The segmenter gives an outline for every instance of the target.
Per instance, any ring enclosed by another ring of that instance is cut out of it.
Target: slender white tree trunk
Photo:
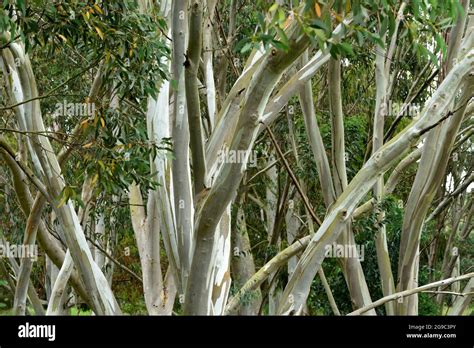
[[[121,312],[103,274],[94,262],[76,213],[70,201],[60,207],[58,199],[63,188],[64,184],[59,164],[48,138],[41,136],[33,135],[33,150],[38,157],[40,163],[35,164],[37,171],[43,173],[42,177],[47,186],[48,193],[43,192],[48,200],[52,203],[65,234],[67,243],[89,293],[96,313],[101,314],[115,314]],[[35,80],[29,59],[21,45],[13,42],[8,49],[12,54],[13,58],[21,63],[17,70],[20,82],[19,88],[23,91],[23,97],[28,100],[38,96]],[[27,130],[35,134],[45,131],[42,118],[38,99],[24,104]],[[16,68],[12,65],[8,65],[8,71]]]

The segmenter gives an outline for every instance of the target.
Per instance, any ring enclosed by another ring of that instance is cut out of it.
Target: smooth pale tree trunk
[[[159,184],[157,190],[148,190],[148,199],[146,211],[139,205],[143,200],[139,187],[135,185],[129,189],[131,212],[135,235],[139,249],[143,275],[143,285],[146,305],[149,315],[171,315],[175,297],[178,289],[182,294],[182,284],[180,258],[181,248],[176,228],[173,179],[171,164],[164,154],[158,153],[155,158],[150,157],[150,171],[156,175],[156,180]],[[161,81],[158,86],[159,91],[156,99],[149,97],[147,107],[147,131],[149,138],[155,146],[159,146],[165,138],[171,138],[170,103],[170,81]],[[172,22],[173,5],[171,1],[163,1],[160,5],[161,15],[166,19],[169,28],[167,36],[171,37],[176,22]],[[161,271],[160,248],[160,231],[163,240],[169,263],[168,270],[164,276]],[[185,22],[185,12],[180,13],[181,9],[177,9],[175,14],[183,26]],[[172,63],[164,56],[161,63],[170,69]],[[152,4],[145,4],[141,7],[143,12],[150,12]],[[180,2],[175,5],[182,6],[184,2]],[[185,33],[177,33],[183,37]],[[171,46],[170,42],[166,41],[167,45]],[[138,205],[133,203],[138,201]]]
[[[398,271],[398,281],[397,290],[401,291],[413,288],[418,275],[418,269],[415,265],[419,248],[420,238],[423,222],[439,185],[444,176],[451,151],[466,109],[466,104],[472,96],[473,82],[471,77],[471,81],[465,81],[456,88],[455,93],[460,91],[463,95],[455,103],[453,99],[449,105],[449,110],[455,109],[455,113],[440,125],[436,127],[427,134],[423,147],[423,152],[415,179],[406,206],[400,244],[400,249]],[[446,72],[451,73],[456,67],[455,61],[461,60],[472,49],[474,40],[474,23],[470,23],[466,29],[466,34],[461,46],[467,15],[459,15],[455,26],[451,31]],[[397,315],[416,315],[417,294],[408,300],[397,304]],[[468,1],[464,0],[461,3],[466,12],[468,7]]]
[[[245,95],[244,90],[249,84],[253,76],[263,59],[261,51],[254,51],[249,58],[242,73],[234,84],[229,93],[217,115],[217,122],[215,127],[206,144],[206,159],[208,171],[208,176],[213,183],[222,169],[223,164],[220,160],[220,154],[229,149],[237,125],[239,112],[239,106]]]
[[[289,201],[288,208],[285,218],[286,222],[287,230],[287,240],[290,245],[295,241],[301,226],[301,221],[299,217],[295,215],[294,208],[295,202],[300,205],[301,201],[301,197],[298,195],[296,195],[295,199]],[[340,314],[339,310],[336,303],[331,289],[324,272],[323,267],[318,271],[318,275],[319,275],[327,296],[328,297],[328,301],[332,310],[335,315],[339,316]],[[288,276],[291,277],[296,267],[297,263],[299,259],[298,255],[294,255],[288,262]],[[311,236],[314,234],[314,228],[311,218],[307,222]],[[310,312],[305,307],[302,312],[306,313]]]
[[[245,214],[242,206],[245,202],[242,196],[237,202],[237,212],[231,228],[233,228],[231,237],[232,241],[232,249],[231,268],[233,276],[234,288],[241,289],[248,280],[254,275],[256,271],[246,224]],[[256,288],[254,291],[250,292],[246,298],[242,300],[242,305],[235,314],[240,315],[257,315],[262,301],[260,288]]]
[[[103,271],[110,286],[112,286],[113,274],[115,265],[107,255],[113,255],[116,244],[116,238],[115,231],[112,227],[114,224],[113,217],[111,217],[110,230],[106,231],[105,219],[102,213],[98,218],[95,223],[95,235],[97,238],[96,243],[103,245],[103,249],[96,247],[95,252],[94,259],[98,265]],[[112,202],[117,203],[117,201],[113,198]]]
[[[224,47],[219,57],[219,61],[217,77],[217,92],[218,100],[222,100],[224,99],[227,82],[227,77],[229,62],[229,55],[232,50],[230,46],[234,39],[235,25],[235,21],[237,13],[237,0],[231,0],[230,2],[228,31],[226,39],[223,43]],[[212,0],[210,0],[207,7],[211,7]]]
[[[323,194],[325,204],[328,209],[332,206],[336,198],[335,186],[337,185],[339,194],[347,184],[345,161],[344,138],[344,133],[340,95],[340,62],[331,61],[330,64],[331,97],[330,101],[333,115],[332,119],[333,137],[333,175],[330,167],[315,114],[312,92],[311,81],[305,82],[299,93],[299,98],[302,109],[305,122],[306,130],[313,155],[318,171],[320,184]],[[345,258],[341,262],[345,277],[351,296],[352,301],[356,307],[364,306],[370,303],[370,296],[359,260],[355,259]],[[343,236],[337,243],[354,245],[352,233],[348,225]],[[305,67],[309,65],[307,53],[303,54],[303,63]],[[368,314],[375,314],[374,310]]]
[[[189,16],[189,34],[187,51],[185,55],[186,59],[184,63],[185,87],[188,121],[189,127],[190,145],[192,157],[194,192],[195,196],[207,188],[207,173],[204,149],[204,142],[199,93],[198,86],[198,71],[200,63],[202,47],[202,33],[203,1],[197,0],[193,0],[190,7],[191,9]]]
[[[474,180],[474,173],[465,178],[462,184],[458,186],[455,190],[442,200],[429,216],[426,220],[426,222],[433,220],[436,216],[440,214],[453,200],[456,196],[464,192]]]
[[[51,296],[52,289],[56,280],[59,270],[57,266],[50,259],[46,253],[45,258],[45,281],[44,279],[45,285],[46,298],[49,302],[49,300]]]
[[[172,177],[174,190],[175,218],[176,223],[177,243],[179,257],[177,264],[180,278],[178,282],[180,295],[183,295],[186,288],[187,280],[190,275],[191,259],[194,247],[194,210],[193,193],[189,160],[189,145],[190,139],[187,109],[184,65],[186,61],[185,53],[186,53],[188,29],[188,2],[184,0],[177,0],[172,2],[172,49],[173,53],[171,66],[172,78],[177,84],[177,88],[174,92],[173,124],[172,129],[174,159],[172,165]]]
[[[157,189],[156,202],[158,210],[158,225],[154,228],[159,228],[162,234],[166,252],[170,265],[164,279],[164,284],[165,300],[163,304],[163,309],[166,314],[171,314],[173,304],[177,289],[183,294],[183,285],[181,275],[179,269],[181,248],[188,246],[179,244],[179,239],[176,227],[174,192],[172,168],[171,162],[164,156],[158,155],[152,163],[152,170],[157,173],[157,180],[160,185]],[[147,114],[148,130],[150,137],[157,145],[161,143],[163,139],[171,137],[172,124],[170,118],[171,114],[169,106],[170,98],[170,82],[162,80],[157,100],[149,98]],[[170,24],[168,36],[172,35],[171,19],[173,3],[170,1],[163,1],[161,4],[161,12]],[[163,62],[166,66],[171,67],[171,62],[164,58]]]
[[[31,281],[28,278],[27,287],[27,298],[31,304],[36,315],[44,315],[45,313],[43,306],[39,297]],[[15,258],[9,256],[8,261],[17,279],[20,272],[20,266],[17,262]],[[6,241],[0,233],[0,244],[5,250],[7,249],[6,245]],[[13,287],[15,288],[15,284],[13,283]]]
[[[324,288],[327,295],[330,306],[334,314],[334,315],[339,316],[341,315],[334,298],[330,287],[322,267],[318,270],[318,275],[319,275]]]
[[[265,192],[265,209],[267,236],[269,246],[279,249],[280,239],[278,235],[275,236],[274,233],[278,233],[275,228],[275,222],[279,209],[278,205],[279,203],[279,197],[277,197],[277,185],[279,178],[276,166],[274,166],[269,169],[265,173],[268,183]],[[281,291],[278,287],[278,283],[275,278],[277,274],[275,273],[270,276],[268,282],[268,315],[275,315],[279,300],[279,296]],[[273,162],[275,159],[273,152],[270,152],[268,162]]]
[[[96,245],[96,243],[100,244],[104,242],[105,230],[105,224],[103,214],[99,216],[97,221],[92,221],[91,212],[91,207],[96,199],[94,190],[95,182],[87,175],[82,186],[81,199],[84,205],[78,209],[78,219],[85,232],[87,226],[91,226],[91,231],[89,231],[90,238],[88,241],[92,256],[98,268],[102,270],[110,287],[112,283],[113,267],[108,273],[104,266],[106,262],[110,263],[110,259],[105,260],[105,255]],[[63,315],[67,313],[65,306],[69,298],[68,289],[68,282],[74,269],[74,265],[71,254],[68,249],[60,271],[54,283],[52,295],[48,305],[48,315]],[[94,82],[90,93],[90,97],[94,97],[99,92],[95,90],[96,86]],[[118,108],[113,97],[109,105],[114,108]],[[53,211],[51,221],[54,222],[55,216]],[[72,296],[75,300],[77,304],[77,298]],[[64,236],[63,232],[60,236]]]
[[[37,132],[45,132],[38,99],[25,104],[26,130],[35,133],[32,137],[33,149],[38,157],[40,163],[35,164],[36,170],[44,174],[42,178],[46,184],[48,192],[42,192],[52,204],[64,231],[67,243],[89,293],[96,314],[115,314],[121,312],[103,274],[94,262],[76,213],[70,201],[59,207],[59,200],[64,184],[59,164],[48,138],[37,135]],[[17,87],[23,91],[23,97],[28,100],[38,96],[36,83],[28,56],[24,52],[23,48],[20,44],[12,43],[8,48],[14,59],[18,59],[20,65],[17,69],[20,81]],[[14,65],[9,65],[8,70],[14,69]]]
[[[205,79],[206,93],[207,108],[209,123],[209,133],[213,131],[216,120],[216,112],[217,108],[216,101],[216,90],[214,74],[213,55],[213,26],[214,16],[217,0],[207,0],[204,17],[203,30],[203,52],[202,57],[204,69],[203,70]]]
[[[17,280],[13,310],[15,315],[26,315],[26,299],[28,290],[28,286],[30,282],[30,276],[33,264],[33,254],[28,257],[24,257],[21,259],[19,271],[17,275]],[[24,237],[23,245],[26,249],[31,250],[36,246],[36,235],[38,226],[40,222],[42,210],[35,207],[35,205],[43,205],[45,200],[41,195],[41,193],[36,194],[41,198],[37,200],[36,199],[31,211],[35,212],[29,216],[27,220]]]
[[[373,190],[373,194],[375,201],[375,205],[377,212],[377,233],[375,239],[378,266],[379,270],[382,289],[384,296],[392,294],[395,289],[388,250],[386,231],[386,227],[383,223],[385,216],[384,212],[380,208],[383,196],[384,180],[382,175],[377,180]],[[375,62],[376,90],[376,100],[373,126],[372,147],[372,155],[383,145],[385,119],[386,115],[386,108],[388,104],[388,88],[389,70],[386,74],[386,57],[387,53],[385,49],[377,48]],[[395,315],[394,302],[386,302],[385,307],[387,315]]]
[[[469,226],[469,213],[472,212],[472,202],[462,207],[463,197],[458,197],[452,206],[451,223],[448,225],[451,229],[448,235],[443,256],[441,271],[441,279],[447,278],[454,275],[453,274],[460,260],[459,248],[454,245],[462,245],[465,241],[467,237],[464,232]],[[439,288],[440,293],[437,295],[436,300],[439,305],[443,305],[445,294],[441,292],[447,289]],[[460,229],[463,222],[464,226]],[[467,212],[466,216],[463,215]],[[458,288],[457,292],[459,292]]]
[[[21,95],[23,96],[23,90],[27,91],[27,94],[31,95],[32,90],[35,94],[36,89],[32,75],[29,61],[23,55],[21,46],[15,44],[11,46],[17,54],[17,59],[21,60],[22,57],[26,62],[24,66],[20,65],[20,69],[19,79],[13,81],[15,84],[14,90],[18,91],[22,91]],[[50,237],[42,222],[39,224],[38,239],[40,244],[45,250],[55,264],[59,267],[64,259],[64,253],[58,243]],[[28,189],[25,185],[17,185],[17,194],[19,195],[22,208],[24,212],[29,214],[29,207],[32,203],[31,195],[29,194]],[[84,299],[94,308],[94,305],[90,298],[88,291],[86,291],[82,283],[79,279],[78,273],[74,270],[72,281],[73,285],[79,292]],[[101,65],[97,74],[91,89],[90,96],[92,100],[96,97],[102,83]],[[34,111],[39,110],[39,106],[34,102],[24,104],[16,108],[29,115]],[[71,150],[61,151],[58,162],[62,163],[67,157]],[[8,57],[12,57],[10,53],[5,50],[2,52],[3,60],[8,61]],[[14,65],[12,62],[8,67],[13,73]],[[81,129],[77,126],[73,133],[77,134]],[[20,125],[30,126],[21,121],[21,111],[20,114]],[[49,195],[44,191],[42,191],[43,195],[47,197]],[[42,205],[37,205],[37,209],[42,209]],[[41,165],[33,160],[35,166]],[[29,83],[30,79],[33,83],[31,88]],[[31,79],[27,76],[29,71]],[[31,109],[31,104],[36,107]],[[14,166],[9,167],[14,171]],[[42,171],[42,167],[36,170]],[[29,99],[25,94],[24,98]],[[28,199],[21,199],[26,197]]]
[[[274,239],[273,232],[274,234],[275,221],[278,208],[277,205],[278,205],[277,188],[279,178],[278,177],[278,171],[275,165],[266,171],[265,175],[268,182],[265,189],[265,199],[264,208],[266,220],[267,239],[270,241]],[[268,160],[268,163],[274,162],[275,158],[273,152],[270,152]]]
[[[301,221],[298,215],[298,209],[301,203],[301,199],[299,195],[295,195],[295,197],[289,200],[287,212],[285,216],[286,228],[286,233],[288,244],[291,245],[295,240],[298,236],[301,226]],[[290,278],[296,266],[298,260],[296,256],[290,259],[288,263],[288,275]]]
[[[404,0],[401,4],[398,11],[394,30],[389,42],[384,38],[387,42],[388,49],[378,47],[376,51],[375,66],[376,94],[372,141],[372,155],[381,148],[384,142],[384,133],[385,117],[388,115],[387,108],[388,103],[394,83],[391,73],[391,65],[397,45],[398,31],[400,23],[403,20],[404,10],[407,4]],[[377,256],[377,260],[380,276],[383,296],[389,296],[395,292],[395,286],[388,248],[386,231],[386,227],[383,222],[385,218],[385,214],[380,208],[384,194],[384,177],[381,175],[374,186],[373,193],[377,215],[377,221],[378,227],[375,242]],[[386,315],[395,315],[395,306],[393,302],[387,302],[385,305]]]
[[[190,185],[187,143],[181,144],[182,139],[187,140],[189,135],[183,126],[189,122],[181,116],[185,111],[184,76],[179,82],[179,88],[174,93],[174,100],[179,102],[178,106],[174,102],[174,107],[170,111],[170,81],[159,81],[157,98],[149,97],[147,107],[147,133],[153,144],[159,147],[163,140],[171,137],[173,128],[174,136],[174,151],[176,159],[172,164],[163,153],[158,153],[155,158],[150,157],[150,169],[159,185],[156,190],[149,190],[146,211],[142,206],[143,200],[139,186],[132,185],[129,190],[129,196],[132,221],[139,250],[143,276],[143,285],[146,305],[149,314],[154,315],[166,314],[171,316],[174,301],[178,291],[182,294],[187,272],[182,263],[189,251],[190,244],[191,218],[188,212],[193,213],[188,209],[192,204],[189,186],[183,186],[181,179]],[[160,5],[160,12],[168,23],[168,37],[173,36],[176,40],[165,42],[173,51],[173,59],[179,59],[178,63],[171,66],[171,61],[165,57],[161,58],[163,65],[173,69],[173,76],[183,73],[186,17],[187,8],[184,2],[163,1]],[[169,263],[168,270],[164,276],[161,270],[160,249],[160,231]],[[141,12],[152,12],[151,3],[142,3]],[[185,206],[183,199],[177,197],[184,194],[188,206]],[[186,170],[175,175],[173,170]],[[178,189],[173,188],[178,177]],[[172,125],[171,118],[176,120]]]
[[[247,296],[253,291],[259,288],[262,283],[266,281],[270,275],[277,271],[281,267],[285,266],[291,258],[300,253],[307,247],[311,239],[310,234],[298,240],[280,252],[269,261],[254,274],[227,303],[226,310],[226,314],[236,314]]]
[[[44,229],[44,226],[40,220],[43,208],[46,201],[46,197],[38,195],[35,200],[29,213],[27,228],[25,232],[24,241],[24,245],[34,246],[36,241],[37,228]],[[32,263],[30,259],[24,258],[21,263],[16,294],[14,308],[16,314],[24,314],[25,312],[27,281],[29,281],[29,274],[31,270]],[[17,102],[19,98],[24,98],[21,76],[16,71],[13,67],[15,65],[10,65],[12,77],[10,89],[14,91],[11,95],[13,101]],[[28,114],[28,109],[23,108],[23,104],[17,108],[17,116],[22,127],[27,127],[25,119],[25,114]],[[3,59],[6,63],[11,60],[12,56],[13,55],[3,52]],[[23,196],[28,196],[27,192],[20,185],[16,185],[19,189],[23,189]],[[13,164],[9,167],[14,168]],[[5,64],[3,68],[7,68]]]
[[[275,121],[279,115],[280,110],[284,107],[293,96],[297,94],[300,90],[314,75],[324,64],[328,62],[331,56],[328,50],[318,50],[308,62],[282,86],[275,95],[268,103],[262,118],[262,122],[268,125]],[[341,39],[344,33],[342,24],[340,24],[332,31],[332,36],[336,41]],[[352,21],[352,17],[350,16],[343,20],[343,22],[347,27]],[[260,134],[264,129],[264,125],[259,125],[258,134]]]
[[[419,160],[421,156],[422,150],[421,146],[414,150],[403,158],[392,171],[384,187],[383,191],[384,195],[391,194],[394,190],[406,169],[412,164]],[[353,214],[353,218],[356,219],[367,213],[373,209],[375,201],[376,199],[372,198],[363,204],[362,204],[355,210]]]
[[[95,222],[94,237],[96,243],[100,244],[105,245],[105,250],[109,252],[110,250],[110,244],[109,237],[105,233],[105,223],[103,214],[100,214]],[[94,259],[98,266],[104,273],[110,285],[105,268],[106,264],[106,260],[107,260],[105,255],[99,248],[95,247],[94,252]]]
[[[215,255],[213,275],[214,283],[212,293],[212,315],[223,315],[224,313],[231,285],[230,267],[231,257],[231,207],[229,203],[222,217],[216,230],[216,237],[213,252]]]
[[[65,306],[68,297],[67,286],[70,276],[74,266],[73,260],[69,251],[69,249],[66,253],[64,262],[58,274],[52,290],[51,297],[48,303],[48,306],[46,314],[49,315],[64,315],[65,311],[64,304]]]
[[[325,246],[335,241],[343,226],[350,217],[356,206],[375,183],[378,175],[382,175],[391,166],[393,162],[400,158],[404,151],[417,141],[430,127],[434,127],[448,111],[448,106],[453,100],[465,76],[470,72],[474,65],[474,53],[472,49],[472,42],[467,41],[463,46],[464,54],[460,56],[458,62],[439,87],[427,102],[418,119],[416,119],[393,139],[381,147],[364,165],[332,207],[301,258],[294,273],[286,287],[279,311],[281,313],[288,313],[300,310],[306,301],[312,281],[319,268],[324,257]]]
[[[12,174],[16,194],[22,210],[26,217],[30,216],[31,208],[34,203],[29,189],[26,183],[26,176],[19,167],[18,162],[16,162],[12,156],[2,151],[1,153]],[[65,256],[65,254],[61,246],[57,240],[52,238],[44,225],[43,221],[41,221],[38,227],[38,242],[41,248],[44,249],[48,257],[55,266],[56,268],[60,268],[63,263]],[[77,271],[73,271],[71,278],[71,283],[74,288],[86,302],[90,303],[90,299]],[[14,154],[12,150],[10,154]]]
[[[428,284],[401,292],[398,292],[388,296],[382,298],[374,302],[370,305],[364,308],[362,308],[348,314],[350,316],[363,314],[366,310],[372,309],[384,304],[388,301],[392,301],[407,297],[412,297],[417,294],[424,291],[440,286],[448,286],[451,284],[462,280],[471,279],[474,277],[474,273],[469,273],[458,277],[450,278]]]
[[[439,185],[444,176],[439,174],[445,172],[451,149],[453,145],[456,134],[463,118],[466,105],[462,106],[470,97],[474,83],[464,83],[461,88],[463,91],[463,96],[457,104],[456,102],[456,108],[461,107],[452,117],[439,127],[435,128],[427,137],[423,146],[423,153],[421,157],[418,171],[407,203],[404,220],[400,248],[399,277],[398,289],[402,291],[414,287],[413,280],[417,277],[418,270],[413,266],[419,249],[420,237],[424,219],[435,194],[435,190]],[[413,311],[414,306],[411,306],[407,303],[399,303],[398,314],[418,314]],[[416,295],[410,299],[416,302]]]
[[[231,143],[230,150],[237,152],[243,150],[247,151],[247,157],[243,163],[225,163],[208,194],[202,206],[196,228],[196,243],[186,295],[184,310],[185,314],[209,314],[211,309],[210,302],[212,261],[213,256],[210,252],[214,243],[215,230],[225,210],[234,197],[247,163],[249,152],[253,145],[259,120],[269,99],[271,93],[286,68],[293,63],[307,46],[307,39],[296,31],[290,37],[290,47],[287,53],[279,52],[273,49],[264,56],[263,61],[251,80],[250,85],[245,89],[243,103],[238,114],[238,120],[235,134]]]
[[[474,277],[469,280],[469,281],[463,290],[463,294],[467,294],[464,296],[458,296],[451,307],[448,312],[448,315],[463,315],[463,314],[472,302],[473,295],[474,289]]]
[[[458,258],[457,256],[456,261],[451,274],[451,277],[457,277],[461,275],[460,272],[460,257],[458,254]],[[451,284],[451,291],[455,293],[460,293],[461,287],[460,283],[458,282]],[[452,295],[452,300],[450,300],[454,303],[457,297],[456,295]]]
[[[245,94],[244,92],[257,71],[264,60],[264,50],[260,45],[259,49],[254,49],[250,55],[244,67],[243,71],[234,84],[229,92],[218,113],[216,126],[208,141],[206,148],[206,159],[210,177],[216,176],[217,166],[219,151],[228,149],[235,133],[239,113],[239,106]],[[262,122],[269,124],[273,122],[277,117],[280,111],[297,92],[302,85],[311,78],[322,65],[327,62],[330,56],[329,52],[324,52],[318,51],[305,67],[299,70],[275,95],[272,99],[268,101],[262,117]],[[341,37],[343,32],[343,26],[339,24],[332,34],[336,38]],[[264,125],[259,125],[257,134],[260,134],[264,129]],[[348,18],[343,21],[346,25],[351,23],[352,18]]]
[[[332,180],[334,187],[336,198],[339,197],[347,186],[346,157],[345,146],[344,123],[342,107],[341,84],[341,64],[340,60],[330,59],[328,70],[329,100],[331,116],[332,133],[332,171],[333,175]],[[340,259],[346,281],[350,294],[353,307],[358,308],[367,306],[372,302],[361,264],[358,257],[345,257]],[[337,243],[351,248],[356,251],[354,235],[349,221],[344,227],[340,237],[337,239]],[[327,206],[327,209],[331,209],[331,205],[335,202],[333,198]],[[375,315],[375,311],[371,311],[366,314]]]
[[[137,185],[131,185],[129,189],[129,200],[133,227],[137,241],[142,269],[144,293],[147,310],[150,315],[171,315],[170,303],[173,303],[176,293],[172,272],[163,278],[160,259],[160,230],[158,218],[158,206],[157,192],[150,190],[147,206],[147,216],[143,205],[143,201],[141,193]]]
[[[334,184],[332,181],[332,176],[328,158],[326,154],[319,126],[317,120],[314,107],[313,93],[310,79],[302,85],[299,94],[299,98],[305,123],[305,127],[311,149],[317,168],[321,188],[326,207],[329,207],[335,200]],[[309,65],[308,58],[308,53],[307,51],[303,54],[302,61],[305,67]],[[324,61],[324,62],[329,60],[329,58]]]

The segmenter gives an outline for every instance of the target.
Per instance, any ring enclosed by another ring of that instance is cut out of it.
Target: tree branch
[[[351,316],[355,315],[359,315],[369,310],[377,307],[387,302],[395,300],[422,292],[429,289],[434,288],[445,285],[448,285],[455,282],[467,279],[474,277],[474,272],[459,276],[450,278],[435,282],[419,287],[407,290],[390,295],[382,298],[374,302],[370,305],[347,314]]]

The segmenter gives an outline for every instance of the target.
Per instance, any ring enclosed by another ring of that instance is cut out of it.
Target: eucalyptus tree
[[[25,244],[35,244],[37,228],[44,229],[40,222],[43,207],[46,201],[54,211],[69,252],[64,256],[64,251],[55,251],[51,245],[48,250],[61,253],[59,258],[51,254],[50,258],[58,261],[58,267],[67,267],[71,256],[80,278],[75,277],[80,294],[91,306],[97,314],[118,314],[120,310],[106,278],[94,259],[84,234],[84,229],[70,198],[72,191],[65,182],[63,173],[60,166],[71,153],[72,147],[68,145],[57,155],[47,134],[41,110],[40,100],[48,96],[39,94],[28,49],[45,46],[54,51],[61,39],[72,50],[89,46],[89,63],[87,68],[76,75],[75,79],[103,59],[105,69],[99,68],[87,101],[94,104],[107,88],[105,81],[115,74],[120,80],[119,92],[133,96],[129,83],[134,76],[122,66],[149,54],[154,55],[164,47],[155,40],[148,50],[138,52],[137,44],[124,39],[151,23],[151,18],[138,19],[127,15],[128,4],[113,3],[107,8],[85,4],[40,4],[36,9],[20,1],[5,4],[2,10],[2,68],[5,79],[9,105],[3,110],[14,110],[18,124],[17,130],[28,136],[20,140],[29,150],[17,155],[7,140],[2,140],[3,156],[9,159],[10,167],[17,182],[23,176],[30,179],[33,188],[38,192],[34,203],[28,205],[29,189],[23,180],[17,187],[20,204],[27,204],[24,209],[30,222],[25,234]],[[18,314],[24,313],[24,284],[28,284],[30,264],[21,264],[17,287],[18,297]],[[74,136],[83,137],[79,144],[87,139],[88,120],[83,120],[73,131]],[[160,71],[160,63],[155,63],[143,68],[144,76]],[[92,112],[90,120],[105,129],[105,117]],[[154,86],[151,80],[140,84],[141,89],[149,89]],[[104,136],[117,136],[111,126],[110,133]],[[104,33],[105,27],[113,33],[106,37]],[[43,238],[43,243],[49,243],[47,233]],[[101,173],[94,172],[95,182]],[[146,35],[137,35],[137,39],[145,39]],[[115,175],[109,167],[106,173]],[[110,139],[103,139],[109,141],[104,147],[110,146]],[[85,149],[92,144],[83,143]],[[128,28],[128,33],[118,30]],[[55,89],[64,87],[64,83]]]
[[[2,171],[16,194],[23,216],[8,208],[8,215],[24,221],[18,229],[23,246],[40,246],[57,269],[49,274],[47,314],[62,314],[70,296],[69,287],[98,314],[121,314],[124,301],[111,289],[115,271],[126,272],[142,283],[145,310],[149,315],[302,314],[311,312],[315,284],[320,281],[332,313],[376,314],[383,303],[386,314],[418,314],[418,293],[436,288],[441,308],[446,298],[441,295],[449,284],[455,294],[461,291],[458,281],[468,281],[462,292],[472,292],[472,272],[463,276],[465,253],[452,255],[453,247],[470,240],[472,206],[470,202],[472,129],[473,15],[468,1],[381,1],[317,0],[264,2],[171,0],[88,1],[29,4],[19,0],[4,3],[0,14],[3,112],[0,145]],[[29,300],[38,315],[45,311],[33,285],[33,261],[10,259],[15,313],[26,314]],[[358,257],[343,254],[338,263],[324,262],[333,244],[354,248],[361,243],[356,220],[370,221],[373,240],[361,241],[375,244],[378,284],[372,284],[373,270]],[[393,196],[406,202],[399,242],[388,232],[390,212],[385,202]],[[121,263],[123,242],[132,230],[139,262],[132,266]],[[95,110],[79,119],[62,104],[76,94],[75,104],[92,104]],[[442,272],[431,276],[432,284],[417,285],[426,250],[428,264]],[[350,303],[341,303],[329,265],[341,273]],[[459,314],[467,308],[468,300],[455,297],[449,314]],[[40,59],[53,59],[55,54],[69,63],[54,61],[46,70]],[[365,132],[356,136],[347,127],[358,121]],[[64,70],[59,84],[50,83],[49,76],[57,76],[62,63]],[[405,116],[415,103],[422,105],[413,119]],[[401,180],[409,169],[414,173],[415,181]],[[431,235],[434,221],[444,232]],[[434,238],[425,246],[425,236]],[[443,222],[446,215],[453,226]],[[12,241],[13,233],[3,233]]]

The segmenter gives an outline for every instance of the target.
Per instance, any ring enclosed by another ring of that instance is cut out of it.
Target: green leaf
[[[273,40],[270,42],[272,46],[279,50],[286,51],[288,50],[288,46],[281,42],[276,40]]]
[[[325,31],[326,33],[331,31],[328,25],[323,21],[319,19],[315,19],[311,21],[310,27],[318,29],[321,29]]]
[[[441,51],[444,58],[445,55],[446,57],[447,47],[443,37],[438,33],[436,33],[435,36],[435,40],[437,44],[437,50]]]
[[[379,34],[381,38],[384,34],[385,34],[388,28],[389,23],[389,19],[386,17],[384,17],[384,19],[382,21],[380,32]]]
[[[253,43],[251,42],[247,42],[242,48],[240,51],[241,54],[242,52],[242,54],[252,49],[253,45]]]
[[[456,10],[456,18],[458,18],[465,15],[465,12],[463,6],[461,5],[461,1],[454,1],[455,6]]]
[[[353,50],[352,45],[346,42],[344,42],[337,45],[347,54],[345,55],[353,56],[354,54]]]
[[[288,48],[289,46],[289,41],[285,33],[281,28],[277,27],[276,26],[276,30],[279,36],[280,41]]]
[[[234,47],[234,52],[239,52],[243,49],[242,48],[251,40],[247,37],[239,41]]]
[[[277,10],[279,6],[278,3],[274,3],[269,9],[269,12],[273,12]]]
[[[412,3],[412,4],[413,13],[416,19],[420,18],[420,0],[413,0]]]
[[[332,58],[337,59],[338,59],[340,52],[337,45],[332,44],[331,46],[330,44],[330,53]]]
[[[317,37],[324,42],[327,40],[327,37],[324,31],[320,29],[314,29],[314,32]]]
[[[373,34],[369,33],[370,38],[381,47],[385,47],[385,43],[384,42],[380,37],[378,34]]]
[[[365,41],[365,36],[363,32],[359,31],[356,32],[357,40],[359,45],[362,46]]]

